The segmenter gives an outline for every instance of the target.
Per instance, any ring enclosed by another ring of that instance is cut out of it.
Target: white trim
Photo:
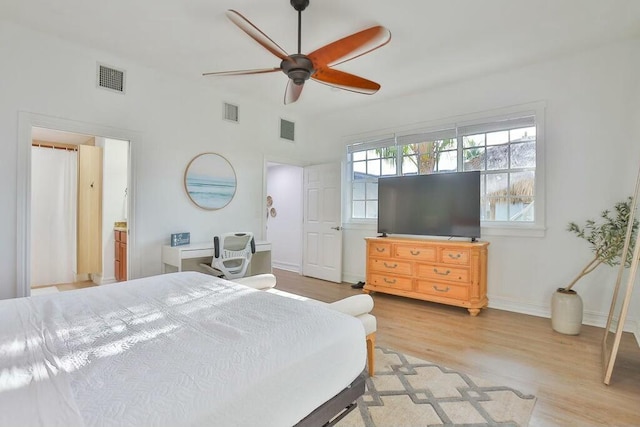
[[[496,309],[530,315],[538,317],[550,318],[550,306],[541,306],[536,304],[524,303],[506,298],[495,297],[488,295],[489,302],[488,307]]]
[[[273,268],[287,271],[294,272],[299,274],[303,273],[300,265],[296,265],[292,263],[273,262],[272,266]]]
[[[505,298],[493,297],[488,294],[489,303],[488,307],[495,309],[546,318],[550,319],[551,315],[550,304],[550,299],[548,305],[544,305],[524,303]],[[583,315],[583,325],[595,326],[603,329],[606,325],[608,315],[597,312],[589,311],[585,311]],[[624,331],[634,333],[640,344],[640,339],[638,339],[638,323],[634,320],[627,319],[624,326]]]
[[[31,159],[32,127],[39,127],[68,132],[84,134],[129,141],[129,158],[128,193],[129,199],[127,216],[129,229],[134,231],[128,235],[128,275],[130,279],[140,277],[139,264],[136,243],[137,228],[135,224],[136,193],[135,168],[136,159],[135,150],[140,144],[142,139],[141,134],[135,131],[115,128],[29,112],[18,111],[17,183],[16,254],[16,296],[21,297],[30,296],[30,232],[31,210],[30,200],[31,194]]]
[[[358,274],[359,275],[348,273],[343,272],[343,277],[342,282],[345,283],[349,283],[354,284],[359,282],[360,281],[364,281],[365,279],[362,275]]]
[[[537,113],[546,108],[546,102],[542,100],[526,103],[477,112],[468,113],[446,118],[442,118],[409,124],[352,134],[343,136],[342,139],[346,144],[352,144],[363,141],[393,137],[400,134],[413,133],[428,130],[440,129],[451,126],[468,125],[494,118],[507,118],[517,116],[528,111]]]

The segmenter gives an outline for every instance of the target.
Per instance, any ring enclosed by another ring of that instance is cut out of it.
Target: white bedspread
[[[364,332],[360,322],[354,318],[320,306],[270,294],[196,272],[182,272],[57,294],[0,301],[0,426],[253,426],[291,426],[344,388],[364,370],[366,354]]]

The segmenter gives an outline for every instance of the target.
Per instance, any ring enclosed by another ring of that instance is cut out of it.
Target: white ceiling
[[[640,37],[640,0],[311,0],[311,5],[303,12],[302,52],[308,53],[330,42],[375,24],[385,25],[393,33],[391,42],[380,49],[337,67],[378,82],[383,86],[377,94],[369,96],[337,90],[311,81],[307,83],[299,101],[286,107],[302,114],[311,114],[401,96],[481,74],[518,66],[613,42],[622,39]],[[149,66],[196,79],[207,79],[211,85],[222,85],[236,93],[255,97],[264,102],[281,104],[287,80],[285,74],[277,73],[247,76],[201,77],[202,72],[275,67],[279,66],[279,61],[225,18],[226,9],[236,9],[288,52],[293,54],[297,49],[297,13],[286,0],[63,0],[1,0],[0,18],[91,47],[106,50]]]

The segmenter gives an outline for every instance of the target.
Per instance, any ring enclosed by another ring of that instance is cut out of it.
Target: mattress
[[[181,272],[56,294],[0,301],[0,425],[45,426],[292,426],[351,383],[364,370],[366,354],[364,329],[357,319],[318,305],[270,294],[198,272]]]

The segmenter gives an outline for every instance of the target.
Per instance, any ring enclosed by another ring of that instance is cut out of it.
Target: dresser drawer
[[[377,274],[371,274],[368,279],[368,283],[372,285],[390,288],[396,289],[407,290],[409,291],[412,290],[412,279],[408,278],[403,278],[394,276],[390,276]]]
[[[470,261],[470,251],[465,249],[451,248],[443,248],[441,252],[440,262],[448,264],[461,265],[469,265]]]
[[[389,243],[371,242],[369,245],[369,256],[374,256],[391,257],[391,244]]]
[[[438,281],[444,280],[464,283],[468,283],[470,279],[469,269],[454,267],[447,265],[437,265],[419,264],[417,267],[417,276]]]
[[[469,287],[459,285],[438,283],[427,280],[418,280],[416,283],[417,287],[416,291],[422,293],[442,297],[444,297],[461,300],[469,300]]]
[[[394,256],[400,258],[408,259],[412,259],[420,261],[430,261],[435,262],[437,259],[437,248],[432,246],[432,247],[416,245],[404,245],[399,244],[394,246]]]
[[[373,271],[395,274],[408,275],[412,275],[412,265],[410,262],[398,261],[394,259],[383,259],[369,258],[369,268]]]

